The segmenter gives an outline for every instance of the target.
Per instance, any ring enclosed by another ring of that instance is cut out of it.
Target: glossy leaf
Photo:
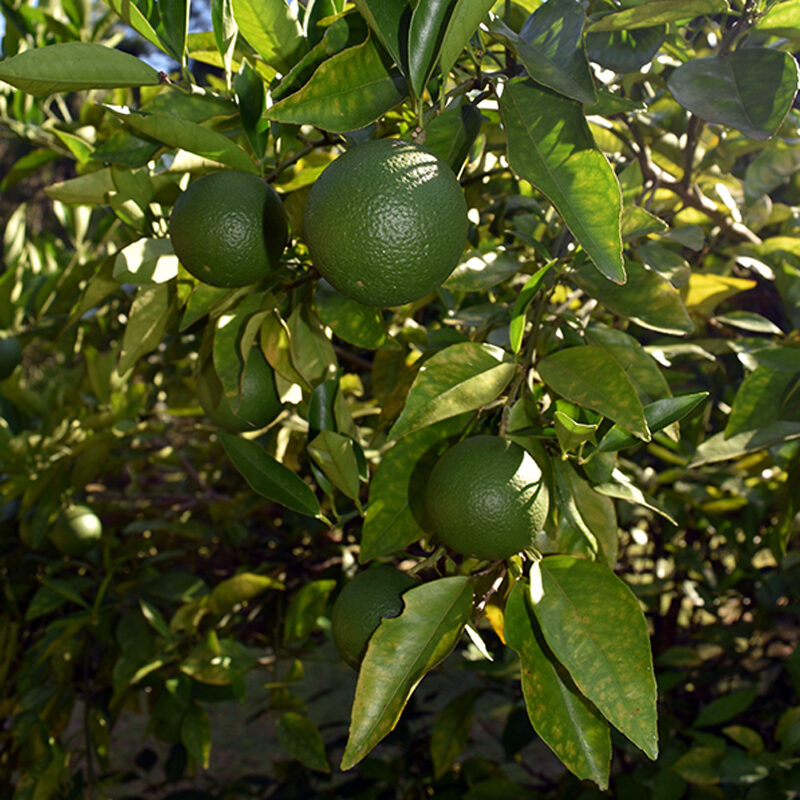
[[[768,194],[786,182],[800,170],[800,146],[796,143],[790,143],[776,138],[754,158],[748,166],[745,175],[745,192],[747,197],[752,200],[756,200],[763,195]]]
[[[233,82],[234,87],[237,98],[243,128],[248,141],[256,157],[262,159],[267,148],[269,123],[263,117],[266,98],[264,82],[251,66],[247,60],[243,60]]]
[[[243,171],[257,173],[258,169],[250,157],[228,137],[195,123],[171,115],[151,112],[145,114],[133,110],[109,106],[108,108],[120,119],[136,131],[164,143],[170,147],[180,148],[184,150]]]
[[[240,32],[261,57],[278,71],[285,74],[307,50],[307,45],[300,26],[293,9],[296,7],[282,0],[233,0],[233,13]]]
[[[569,462],[553,459],[552,464],[555,493],[554,498],[558,513],[558,550],[601,560],[612,568],[616,565],[618,551],[618,536],[617,517],[612,501],[594,491],[590,485],[578,475]]]
[[[784,0],[786,1],[773,4],[766,14],[756,21],[755,29],[776,36],[789,38],[795,42],[800,41],[800,0]]]
[[[480,23],[491,9],[494,4],[494,0],[455,0],[440,48],[440,65],[442,74],[446,76],[456,62],[472,36],[474,35]]]
[[[310,386],[314,386],[335,374],[337,363],[335,352],[330,341],[326,336],[321,324],[314,314],[307,309],[297,306],[290,316],[287,322],[291,360],[295,368]]]
[[[366,20],[396,64],[402,71],[408,74],[408,31],[412,14],[411,4],[406,0],[394,0],[390,2],[383,0],[354,0],[355,6]]]
[[[569,277],[578,286],[613,312],[629,319],[644,327],[673,335],[682,335],[690,333],[695,329],[678,291],[667,281],[638,262],[628,261],[627,265],[628,279],[626,284],[620,287],[603,280],[585,265],[569,273]]]
[[[212,590],[210,598],[210,606],[213,613],[219,615],[223,615],[238,605],[247,602],[265,591],[272,589],[284,589],[283,583],[269,576],[247,572],[241,572],[221,582]]]
[[[682,288],[680,293],[686,308],[691,311],[696,311],[704,315],[711,315],[719,304],[730,298],[755,287],[757,282],[751,280],[710,273],[695,273],[691,275],[687,284]]]
[[[655,25],[651,27],[587,33],[585,39],[587,54],[591,60],[606,68],[620,73],[633,72],[650,62],[659,50],[666,36],[666,25]]]
[[[319,516],[320,512],[319,502],[307,484],[288,468],[271,458],[257,442],[248,440],[226,433],[220,433],[220,438],[226,453],[236,468],[255,492],[268,499],[274,500],[288,508],[309,516]]]
[[[756,452],[760,450],[800,438],[800,422],[794,421],[778,421],[757,429],[742,432],[726,438],[724,431],[714,434],[699,445],[688,467],[692,468],[711,463],[734,459],[751,452]]]
[[[329,430],[322,430],[308,445],[309,453],[331,483],[348,497],[357,501],[359,493],[359,482],[358,467],[353,442],[350,438]]]
[[[551,92],[529,81],[512,80],[505,85],[500,105],[508,139],[508,159],[513,170],[543,193],[554,205],[575,237],[604,276],[620,284],[625,280],[620,229],[621,199],[618,180],[605,156],[596,148],[579,103]]]
[[[408,700],[421,679],[453,650],[459,639],[472,610],[473,592],[471,580],[463,575],[432,580],[403,594],[405,609],[399,617],[383,620],[371,638],[360,671],[352,710],[349,734],[341,765],[342,770],[350,769],[361,760],[395,727]]]
[[[672,0],[651,0],[607,15],[590,25],[589,32],[629,30],[682,20],[688,21],[695,17],[728,11],[728,4],[723,0],[687,0],[677,3]]]
[[[597,411],[646,441],[651,438],[642,407],[635,390],[625,372],[613,358],[602,348],[590,345],[567,348],[556,352],[537,363],[537,368],[545,383],[554,391],[573,403]]]
[[[362,127],[372,122],[402,101],[406,95],[405,81],[396,69],[387,64],[370,37],[362,44],[344,50],[321,64],[302,88],[274,105],[266,113],[267,118],[276,121],[299,124],[310,124],[332,132],[344,132]]]
[[[483,115],[474,105],[465,102],[452,105],[442,113],[433,118],[426,128],[424,146],[448,164],[457,175],[460,171],[469,152],[480,130]]]
[[[514,353],[519,353],[521,348],[527,316],[527,312],[542,284],[552,263],[540,268],[526,281],[515,301],[512,311],[512,316],[509,328],[509,340],[511,348]]]
[[[619,469],[615,468],[612,472],[611,479],[603,483],[595,484],[592,488],[598,494],[650,509],[677,527],[678,523],[666,508],[651,496],[647,494]]]
[[[420,97],[438,56],[438,46],[441,40],[442,32],[453,0],[418,0],[412,14],[408,36],[408,59],[410,84],[415,95]]]
[[[700,392],[676,397],[661,398],[644,406],[644,417],[652,434],[683,418],[707,398],[709,392]],[[595,452],[613,452],[642,443],[639,439],[633,436],[621,426],[615,425],[608,432],[599,444]]]
[[[287,711],[277,720],[277,735],[280,746],[291,756],[310,769],[325,773],[330,773],[330,765],[328,761],[323,740],[319,730],[310,719],[304,715],[293,711]]]
[[[159,0],[158,4],[159,22],[157,30],[160,39],[168,51],[183,68],[186,63],[186,42],[188,34],[190,11],[190,0]]]
[[[494,400],[503,390],[516,372],[516,366],[500,348],[489,344],[466,342],[452,345],[432,355],[421,367],[410,389],[403,411],[389,433],[389,438],[399,438],[441,420],[474,410]]]
[[[141,285],[131,306],[122,340],[118,372],[123,375],[143,356],[155,350],[161,342],[174,314],[172,284]]]
[[[599,563],[565,556],[545,557],[532,568],[530,593],[534,611],[548,645],[567,670],[581,693],[593,703],[602,715],[652,759],[658,757],[656,700],[657,693],[646,621],[633,593],[609,568]]]
[[[593,104],[596,100],[593,81],[583,44],[583,28],[586,12],[577,0],[549,0],[534,11],[518,34],[498,19],[493,20],[489,29],[492,34],[514,49],[529,75],[538,83],[585,104]]]
[[[173,252],[171,243],[168,239],[160,238],[142,238],[124,247],[115,257],[113,277],[121,283],[148,284],[165,283],[177,276],[179,266],[177,257]]]
[[[702,119],[734,128],[750,138],[762,140],[774,135],[791,107],[798,88],[800,75],[797,63],[791,54],[773,49],[751,47],[739,49],[731,53],[688,61],[673,72],[667,82],[668,88],[679,103]],[[769,85],[769,92],[763,89]]]
[[[105,89],[159,84],[159,74],[146,63],[127,53],[100,44],[85,42],[68,42],[31,49],[0,61],[0,79],[26,92],[37,95],[92,89]]]
[[[148,10],[147,4],[133,0],[108,0],[108,4],[124,21],[144,38],[156,47],[163,51],[167,49],[156,29],[158,25],[158,10],[151,7]]]
[[[359,559],[361,563],[397,552],[422,537],[425,514],[422,498],[428,475],[438,459],[450,445],[451,439],[463,429],[466,420],[462,416],[448,419],[410,434],[396,442],[382,457],[370,485],[369,499],[362,531]]]
[[[314,305],[317,313],[323,324],[331,328],[336,336],[359,347],[371,350],[381,347],[386,341],[386,329],[380,309],[362,304],[339,293],[327,281],[321,280],[317,283],[314,298]]]
[[[760,365],[754,371],[747,374],[737,389],[725,429],[726,437],[761,428],[782,418],[791,418],[798,419],[798,390],[800,386],[800,369],[776,369],[766,365]]]
[[[611,747],[608,725],[599,713],[580,693],[564,668],[556,660],[545,643],[539,627],[528,608],[526,585],[520,580],[514,585],[506,602],[504,631],[508,644],[521,657],[521,685],[529,718],[535,731],[577,778],[594,780],[603,791],[608,787]]]

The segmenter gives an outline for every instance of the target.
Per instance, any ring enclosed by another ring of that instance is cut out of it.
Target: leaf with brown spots
[[[580,692],[593,703],[608,721],[653,759],[658,755],[656,698],[657,694],[646,620],[631,589],[605,565],[569,556],[553,556],[536,563],[531,571],[531,598],[534,612],[543,632],[545,641],[558,660],[565,666]]]
[[[608,787],[611,751],[608,725],[598,711],[580,693],[562,665],[558,663],[544,641],[538,625],[530,612],[525,597],[527,586],[520,580],[514,586],[507,600],[505,611],[505,635],[509,646],[518,653],[521,663],[521,684],[529,718],[536,732],[577,778],[594,780],[603,791]]]

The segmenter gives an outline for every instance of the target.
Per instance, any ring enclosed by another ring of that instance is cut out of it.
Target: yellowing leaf
[[[689,311],[694,311],[709,317],[721,302],[741,292],[756,287],[756,281],[711,274],[700,274],[696,273],[691,275],[689,281],[681,290],[681,294],[684,304]]]

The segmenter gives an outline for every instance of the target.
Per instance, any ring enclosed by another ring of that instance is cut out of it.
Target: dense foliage
[[[729,0],[423,0],[389,3],[378,0],[211,0],[211,30],[196,32],[188,0],[1,1],[5,22],[0,65],[0,214],[4,227],[0,281],[0,330],[20,342],[23,357],[0,386],[0,798],[481,797],[790,798],[800,790],[800,682],[797,542],[800,507],[800,112],[795,107],[800,1]],[[303,208],[315,179],[344,149],[385,136],[417,141],[451,165],[469,208],[468,248],[445,285],[418,301],[389,310],[359,304],[319,279],[303,236]],[[459,557],[432,537],[423,499],[428,476],[442,452],[472,434],[500,435],[524,447],[544,471],[552,499],[546,524],[532,548],[500,562]],[[283,199],[293,235],[278,270],[257,284],[229,290],[202,284],[177,261],[168,233],[169,213],[192,179],[226,167],[264,177]],[[380,623],[357,674],[341,663],[330,640],[331,603],[350,576],[376,562],[391,563],[418,578],[399,617]],[[283,411],[264,430],[230,433],[202,412],[197,389],[201,374],[232,402],[256,347],[273,369]],[[78,514],[95,540],[65,545],[64,524]],[[163,52],[163,73],[141,57]]]

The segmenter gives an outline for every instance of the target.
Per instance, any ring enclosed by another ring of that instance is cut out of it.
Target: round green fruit
[[[254,174],[235,170],[226,170],[205,175],[193,182],[175,203],[169,223],[169,231],[174,251],[187,271],[203,282],[213,286],[230,288],[245,286],[262,280],[277,268],[288,238],[288,221],[281,199],[271,186]]]
[[[366,651],[369,640],[382,619],[399,616],[404,606],[402,594],[417,583],[415,579],[389,565],[377,565],[357,574],[342,590],[334,604],[331,621],[333,640],[342,659],[357,670]]]
[[[450,448],[434,466],[425,489],[425,508],[430,528],[444,545],[463,555],[492,560],[506,558],[533,545],[535,537],[544,526],[549,508],[549,491],[541,469],[531,455],[519,445],[496,436],[481,435],[466,439]]]
[[[282,405],[278,396],[273,371],[259,348],[254,347],[249,356],[243,373],[238,397],[230,399],[226,396],[211,360],[207,360],[196,382],[198,399],[209,419],[222,428],[234,432],[261,429],[274,420],[282,410]]]
[[[382,139],[355,146],[326,167],[311,189],[304,211],[304,235],[313,262],[320,274],[340,292],[364,304],[384,307],[400,305],[422,298],[439,287],[457,265],[466,242],[468,226],[466,201],[458,181],[448,165],[431,152],[415,144],[395,139]]]
[[[99,542],[102,536],[102,523],[95,513],[85,505],[75,505],[69,507],[60,513],[49,533],[49,537],[57,549],[64,555],[72,557],[78,557],[83,555],[95,544]]]

